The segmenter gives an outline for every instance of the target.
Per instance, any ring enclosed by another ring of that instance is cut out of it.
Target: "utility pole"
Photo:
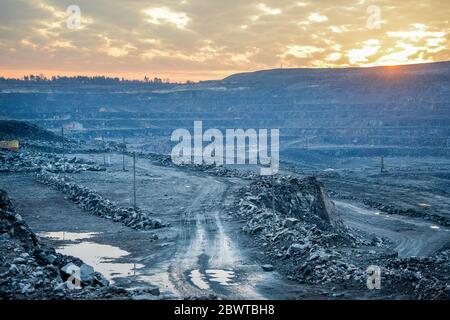
[[[381,159],[381,166],[380,171],[382,174],[385,170],[384,165],[384,157],[382,154]]]
[[[136,155],[134,151],[133,153],[133,205],[135,209],[136,207]]]
[[[106,157],[105,144],[104,135],[102,132],[102,137],[103,153],[103,163],[106,168]]]
[[[62,125],[61,130],[61,143],[62,147],[63,163],[63,169],[64,179],[66,174],[66,170],[65,153],[64,136],[64,128]]]
[[[275,182],[275,173],[273,171],[273,167],[272,170],[272,210],[274,214],[275,217],[275,194],[274,190]]]
[[[449,156],[449,138],[447,138],[446,142],[447,156]]]
[[[272,211],[275,212],[275,200],[274,187],[275,181],[274,174],[272,174]]]
[[[276,222],[275,204],[275,194],[274,190],[275,186],[275,174],[272,167],[272,204],[273,222],[273,230],[275,230]]]
[[[123,137],[123,147],[122,145],[123,150],[122,154],[123,156],[123,171],[126,171],[125,164],[125,152],[126,150],[125,137]]]

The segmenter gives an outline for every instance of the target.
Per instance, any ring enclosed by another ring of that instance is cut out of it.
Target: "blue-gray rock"
[[[94,268],[91,266],[86,264],[82,264],[80,267],[80,275],[81,281],[88,283],[92,282],[94,279]]]

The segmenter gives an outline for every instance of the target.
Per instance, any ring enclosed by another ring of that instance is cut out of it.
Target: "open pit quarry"
[[[182,85],[166,84],[154,89],[145,85],[63,85],[20,83],[0,84],[0,140],[20,140],[19,151],[0,150],[0,299],[422,299],[450,299],[450,169],[449,144],[450,122],[450,63],[435,63],[391,68],[274,70],[234,75],[222,80]],[[202,120],[204,128],[280,128],[280,170],[275,176],[261,176],[253,167],[197,164],[174,164],[171,160],[171,132],[178,128],[192,129],[195,120]],[[373,267],[381,273],[380,286],[372,289],[368,282]],[[78,286],[75,291],[68,282],[69,277]]]

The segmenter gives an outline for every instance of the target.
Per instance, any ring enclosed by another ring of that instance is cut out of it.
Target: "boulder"
[[[307,244],[294,243],[292,244],[291,244],[287,251],[287,254],[291,256],[297,254],[303,253],[304,252],[311,247]]]
[[[295,225],[295,224],[299,222],[299,220],[295,218],[287,218],[283,221],[283,225],[285,228],[289,228]]]
[[[274,269],[273,265],[269,264],[265,264],[261,266],[264,271],[269,272],[274,270]]]
[[[80,275],[81,281],[87,283],[91,283],[94,279],[94,268],[91,266],[86,264],[82,264],[80,267]]]
[[[94,272],[93,279],[94,277],[94,283],[104,287],[109,286],[109,282],[102,274],[98,272]]]
[[[65,277],[66,279],[71,276],[72,276],[76,279],[81,281],[80,274],[80,268],[73,263],[71,262],[61,268],[62,273],[67,277]]]

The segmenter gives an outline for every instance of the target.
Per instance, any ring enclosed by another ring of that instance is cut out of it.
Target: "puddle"
[[[75,256],[79,258],[89,265],[93,266],[95,270],[103,274],[108,280],[112,280],[117,277],[129,277],[137,274],[137,269],[142,268],[143,264],[125,263],[116,263],[110,260],[121,258],[129,255],[129,253],[117,247],[109,245],[99,244],[91,242],[83,242],[79,243],[62,246],[56,250],[63,254]]]
[[[98,234],[98,233],[94,232],[80,233],[71,232],[60,231],[56,232],[40,232],[36,234],[40,237],[50,238],[54,240],[67,241],[75,241],[87,239],[91,238]]]
[[[97,271],[103,274],[106,278],[112,282],[114,282],[114,278],[121,278],[139,275],[138,269],[143,268],[145,265],[132,263],[122,263],[114,262],[114,260],[128,256],[129,252],[112,245],[100,244],[89,241],[79,241],[92,238],[98,234],[94,232],[82,233],[78,233],[61,231],[59,232],[44,232],[38,233],[38,236],[63,241],[73,241],[73,243],[63,245],[56,248],[56,251],[62,254],[70,255],[78,258],[82,260],[87,264],[91,265]]]
[[[435,225],[431,225],[430,228],[433,229],[440,229],[440,227]]]
[[[190,274],[190,278],[193,284],[199,288],[203,290],[207,290],[209,289],[209,285],[204,281],[204,277],[197,268],[196,270],[192,270]]]
[[[235,276],[235,275],[234,271],[225,270],[219,269],[207,269],[206,272],[208,274],[209,278],[210,281],[217,282],[222,285],[224,286],[237,285],[232,283],[232,281]]]
[[[206,276],[197,269],[191,271],[189,275],[190,279],[194,285],[203,290],[207,290],[211,288],[210,287],[207,282],[208,281],[219,283],[221,285],[226,286],[237,285],[236,283],[232,283],[233,279],[234,279],[235,275],[234,271],[219,269],[209,269],[205,270]],[[205,276],[208,279],[205,282]]]

